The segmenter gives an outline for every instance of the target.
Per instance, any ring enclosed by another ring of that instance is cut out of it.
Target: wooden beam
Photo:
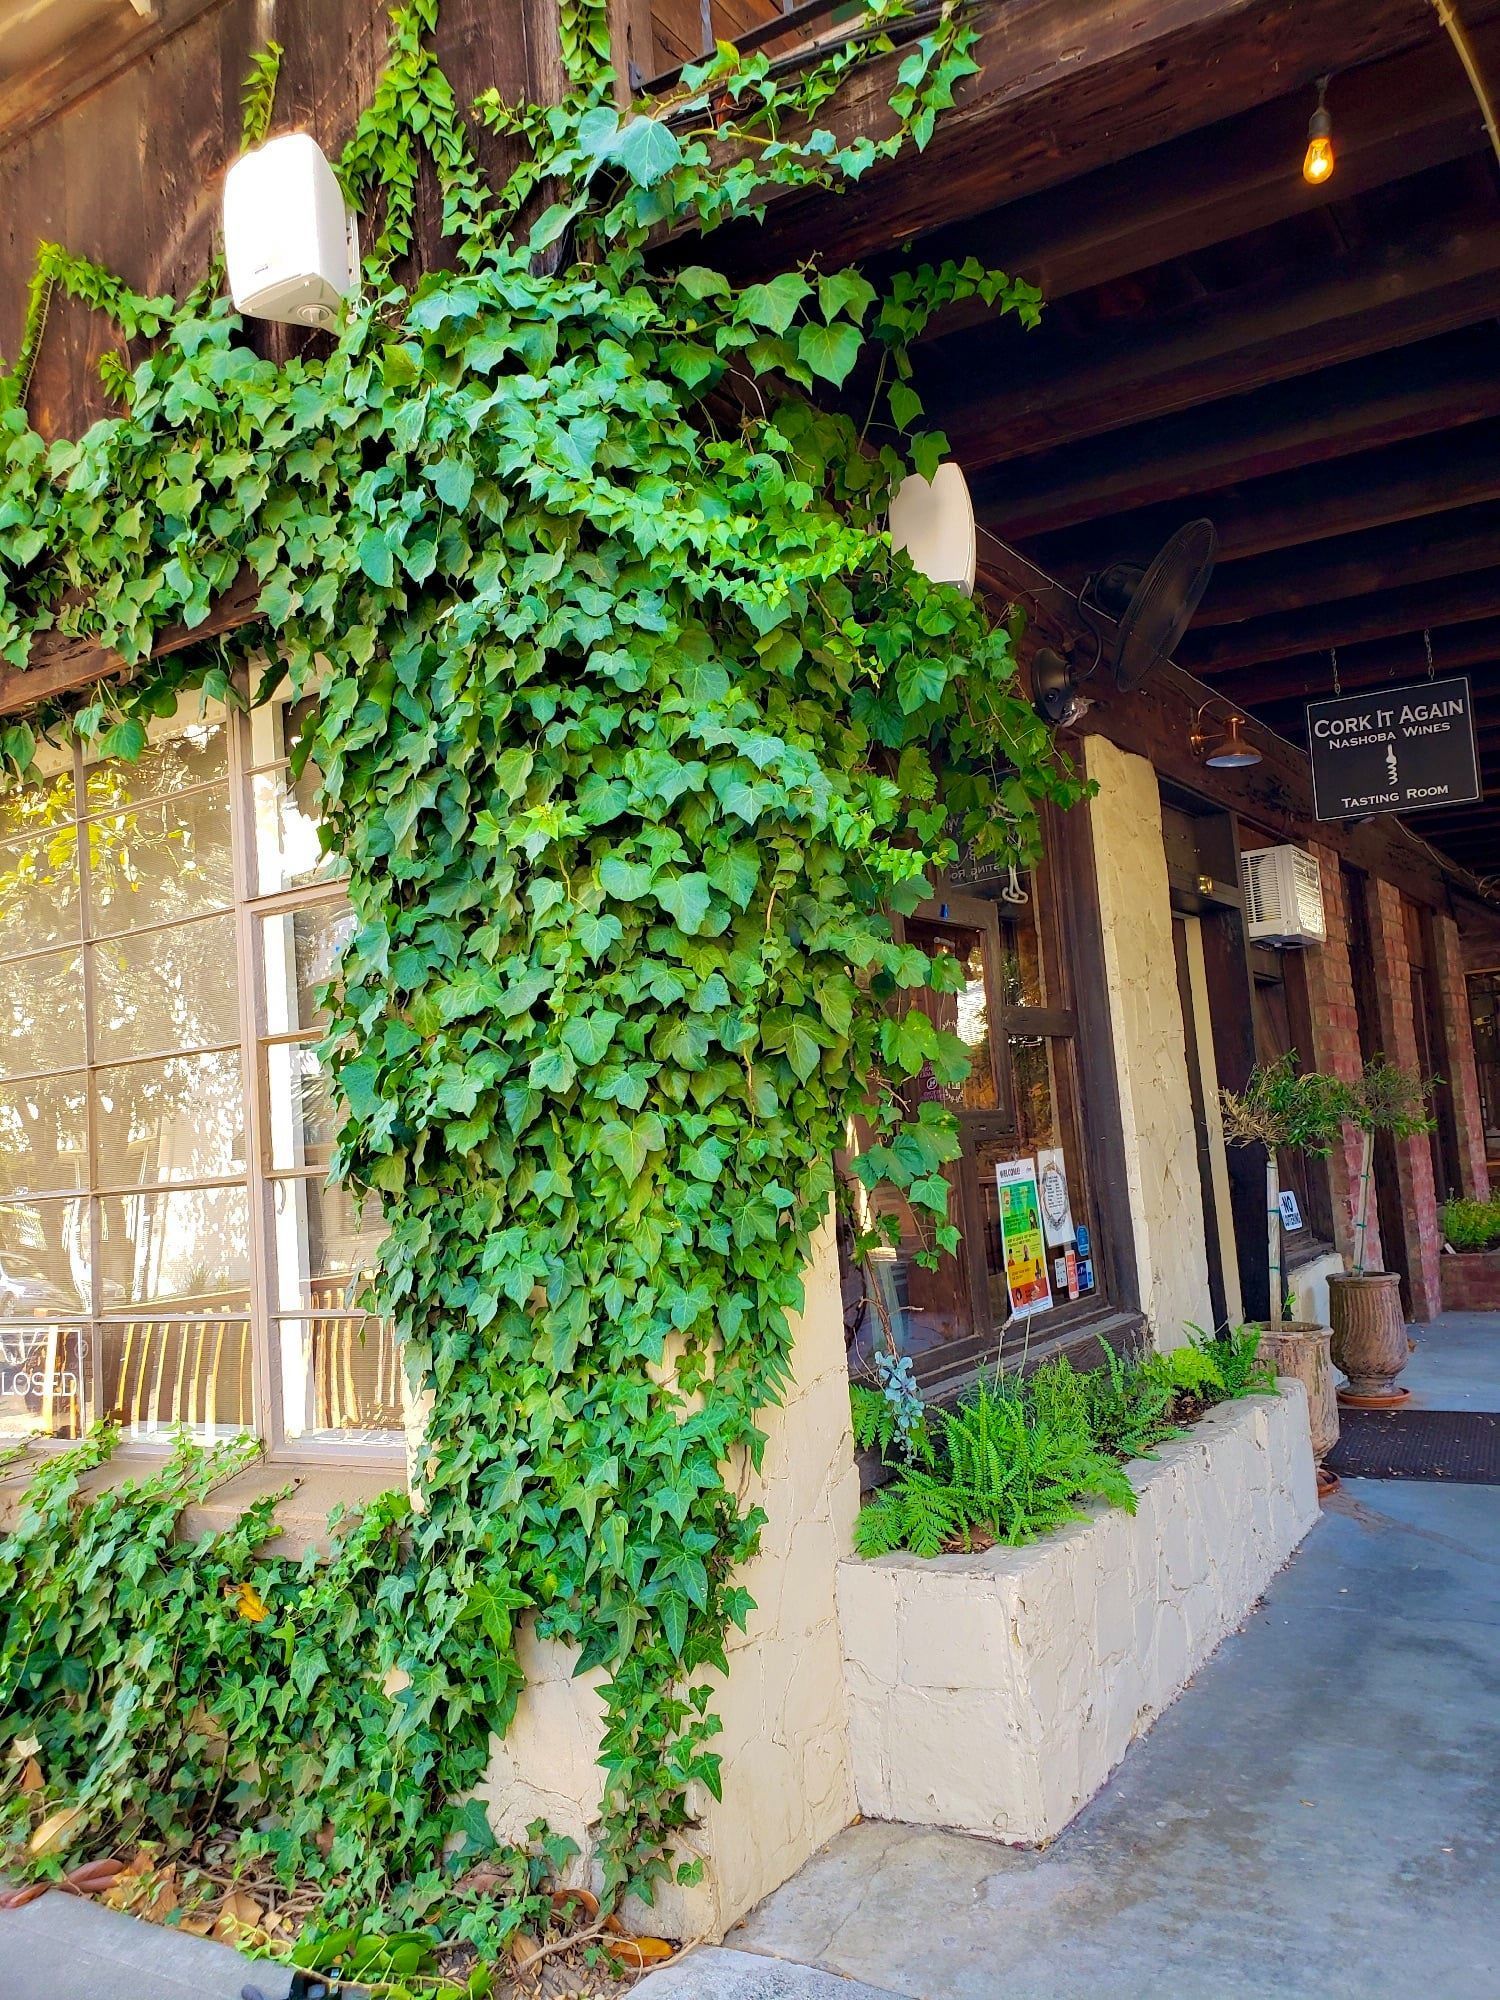
[[[1482,570],[1500,564],[1500,522],[1493,510],[1479,509],[1457,516],[1426,534],[1414,536],[1405,524],[1219,567],[1193,621],[1193,633],[1257,618],[1273,605],[1281,613]]]
[[[164,43],[173,33],[222,0],[162,0],[148,11],[134,5],[88,27],[86,37],[75,35],[39,64],[0,79],[0,152],[8,149],[49,118]]]
[[[1101,733],[1122,748],[1146,757],[1163,777],[1219,807],[1236,812],[1264,830],[1291,840],[1306,841],[1313,825],[1310,765],[1304,749],[1263,728],[1252,728],[1263,762],[1243,770],[1213,770],[1199,762],[1188,740],[1202,703],[1213,691],[1176,665],[1164,664],[1131,694],[1120,694],[1106,672],[1098,673],[1085,689],[1093,704],[1075,728],[1078,735]],[[1390,816],[1380,816],[1355,824],[1336,823],[1318,827],[1318,836],[1355,865],[1382,875],[1420,903],[1447,909],[1452,879]],[[986,546],[980,568],[980,581],[995,602],[1024,601],[1030,617],[1023,659],[1037,643],[1091,653],[1093,641],[1069,592],[1014,552]]]
[[[1069,182],[1065,187],[1023,198],[924,237],[911,256],[879,261],[869,274],[878,281],[902,265],[974,256],[1038,283],[1049,302],[1314,210],[1485,148],[1488,139],[1474,94],[1447,44],[1433,37],[1417,48],[1341,75],[1330,95],[1337,126],[1337,183],[1311,187],[1296,170],[1306,143],[1308,97],[1303,90]],[[932,330],[945,332],[980,321],[989,309],[968,301],[942,315]],[[1500,60],[1500,36],[1491,31],[1474,39],[1482,61]]]
[[[1500,425],[1485,423],[1460,427],[1444,436],[1433,449],[1415,452],[1404,447],[1363,454],[1192,498],[1190,511],[1206,513],[1214,522],[1220,538],[1220,562],[1227,564],[1310,543],[1435,516],[1500,499]],[[1029,550],[1043,566],[1070,582],[1078,581],[1125,551],[1143,556],[1156,549],[1186,516],[1184,502],[1123,514],[1045,539]],[[1495,338],[1495,373],[1500,378],[1500,338]],[[1217,577],[1211,595],[1218,597]]]
[[[1500,414],[1500,335],[1486,326],[1411,347],[1396,356],[1357,362],[1218,405],[1210,423],[1198,411],[1183,412],[1056,453],[976,473],[971,482],[979,515],[1010,541],[1044,535],[1130,509],[1173,501],[1409,440]],[[957,458],[971,468],[962,422],[951,434]]]
[[[849,261],[894,248],[937,227],[1135,155],[1179,136],[1305,89],[1327,71],[1342,72],[1436,39],[1429,0],[1173,0],[1126,7],[1114,0],[977,0],[970,17],[977,30],[978,73],[962,82],[925,151],[876,170],[832,201],[820,190],[772,195],[770,229],[742,227],[716,238],[717,256],[744,273],[809,257]],[[821,116],[841,140],[886,138],[896,127],[891,102],[905,50],[899,49],[856,72]],[[1465,22],[1471,32],[1500,15],[1498,0],[1465,0]]]
[[[1254,706],[1326,697],[1332,693],[1330,657],[1325,649],[1268,665],[1257,664],[1213,677],[1236,701]],[[1403,637],[1339,650],[1340,684],[1350,689],[1400,683],[1425,673],[1424,651],[1419,633]],[[1431,631],[1437,673],[1462,672],[1500,660],[1500,620],[1481,621]]]
[[[1002,358],[992,331],[955,337],[924,349],[916,379],[933,423],[953,438],[965,465],[982,467],[1218,401],[1494,317],[1500,268],[1500,222],[1487,220],[1408,245],[1381,244],[1337,269],[1327,262],[1222,295],[1149,327],[1079,346],[1048,341],[1039,330],[1025,343],[1006,341]]]
[[[97,642],[49,631],[34,642],[29,667],[0,666],[0,715],[23,713],[43,701],[83,691],[105,680],[127,678],[140,670]],[[214,636],[243,627],[259,618],[259,582],[250,571],[243,571],[232,586],[212,606],[206,619],[193,627],[177,625],[166,627],[155,637],[150,658],[168,657]]]
[[[1420,631],[1488,619],[1500,615],[1500,575],[1487,573],[1377,593],[1303,611],[1252,619],[1200,638],[1191,632],[1179,655],[1189,670],[1210,676],[1254,668],[1268,662],[1404,634],[1415,635],[1417,659],[1422,659]]]

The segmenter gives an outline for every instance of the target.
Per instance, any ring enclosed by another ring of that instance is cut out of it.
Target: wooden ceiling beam
[[[127,678],[140,670],[94,640],[73,637],[55,632],[43,633],[33,644],[28,667],[0,666],[0,716],[24,713],[43,701],[81,692],[103,681]],[[150,658],[163,658],[253,622],[259,617],[259,581],[247,568],[212,606],[206,618],[196,626],[173,625],[156,634]]]
[[[1412,634],[1418,662],[1422,659],[1420,632],[1500,617],[1500,574],[1483,573],[1357,597],[1299,612],[1273,614],[1200,636],[1191,632],[1179,651],[1180,662],[1191,671],[1209,676],[1246,671],[1281,659]]]
[[[972,464],[962,427],[950,433],[955,455],[970,473],[977,511],[989,527],[1010,540],[1046,535],[1149,505],[1162,505],[1249,480],[1263,479],[1500,415],[1500,334],[1492,324],[1407,348],[1397,356],[1368,359],[1217,404],[1210,420],[1192,409],[1058,452],[984,471]]]
[[[1304,748],[1275,734],[1256,739],[1263,763],[1247,769],[1224,771],[1203,766],[1192,750],[1190,735],[1206,694],[1203,683],[1173,664],[1165,664],[1151,673],[1137,690],[1122,695],[1105,673],[1088,685],[1092,704],[1077,726],[1079,735],[1101,733],[1122,748],[1146,757],[1163,777],[1287,840],[1304,840],[1312,811],[1310,765]],[[1014,551],[984,549],[979,580],[993,602],[1024,600],[1034,612],[1023,645],[1023,664],[1037,643],[1075,650],[1093,645],[1072,597]],[[1329,826],[1324,837],[1354,865],[1382,874],[1422,903],[1447,908],[1454,880],[1387,815],[1352,825]]]
[[[973,256],[1038,284],[1049,302],[1202,249],[1462,157],[1488,145],[1481,112],[1461,68],[1444,42],[1435,41],[1339,76],[1330,96],[1337,129],[1337,180],[1333,186],[1311,187],[1297,171],[1306,142],[1309,98],[1302,90],[1068,183],[1065,187],[1026,197],[922,238],[910,255],[876,261],[869,274],[878,282],[902,266]],[[948,310],[933,325],[936,334],[981,322],[990,310],[972,301]],[[1482,62],[1500,61],[1500,34],[1492,29],[1474,39]]]
[[[965,466],[986,467],[1190,409],[1208,426],[1216,420],[1203,406],[1489,319],[1495,314],[1500,268],[1500,222],[1489,220],[1452,226],[1420,243],[1383,243],[1337,267],[1328,263],[1221,295],[1139,330],[1078,346],[1047,340],[1039,330],[1025,344],[1007,342],[1002,368],[993,330],[965,335],[925,350],[915,378],[933,424],[946,432]]]
[[[1325,648],[1290,658],[1209,672],[1208,678],[1236,701],[1254,706],[1281,701],[1326,697],[1332,693],[1330,658]],[[1339,670],[1342,687],[1350,689],[1400,683],[1421,678],[1426,668],[1420,628],[1414,633],[1339,650]],[[1437,673],[1466,672],[1500,662],[1500,617],[1431,629],[1434,660]]]
[[[1430,0],[1172,0],[1125,7],[1116,0],[978,0],[969,17],[977,30],[977,74],[963,80],[924,152],[875,169],[833,200],[817,190],[773,194],[768,211],[774,228],[741,227],[716,237],[716,260],[744,274],[810,257],[848,262],[895,248],[929,231],[1091,171],[1311,86],[1320,73],[1352,73],[1362,65],[1438,39]],[[891,102],[905,50],[900,48],[851,75],[822,116],[841,139],[888,137],[896,127]],[[1465,22],[1471,33],[1500,16],[1500,0],[1465,0]],[[783,136],[798,137],[802,126],[791,123]]]
[[[1406,523],[1254,559],[1219,565],[1193,622],[1194,633],[1258,618],[1271,606],[1283,613],[1479,571],[1500,564],[1500,515],[1482,508],[1457,517],[1426,534],[1414,537]]]
[[[1032,552],[1043,565],[1067,580],[1080,579],[1124,551],[1143,556],[1156,549],[1190,512],[1207,514],[1219,531],[1221,563],[1231,564],[1312,543],[1435,516],[1500,499],[1500,424],[1490,423],[1456,427],[1425,449],[1389,448],[1243,484],[1237,489],[1194,495],[1189,500],[1139,510],[1043,539]],[[1496,337],[1494,369],[1500,378],[1500,337]]]

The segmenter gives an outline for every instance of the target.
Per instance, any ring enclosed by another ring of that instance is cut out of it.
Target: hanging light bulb
[[[1308,139],[1302,170],[1304,179],[1311,185],[1320,185],[1330,178],[1334,170],[1335,158],[1332,140],[1332,121],[1325,102],[1329,76],[1318,79],[1318,102],[1309,122]]]

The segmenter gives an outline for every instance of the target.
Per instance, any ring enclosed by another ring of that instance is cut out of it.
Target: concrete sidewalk
[[[729,1937],[733,1951],[697,1953],[636,1989],[642,2000],[869,2000],[869,1988],[914,2000],[1400,2000],[1496,2000],[1500,1978],[1500,1488],[1349,1480],[1241,1633],[1231,1637],[1073,1825],[1045,1852],[1014,1850],[968,1837],[870,1822],[842,1833]],[[1414,1331],[1420,1346],[1405,1374],[1420,1408],[1500,1408],[1500,1316],[1454,1315]],[[868,1986],[798,1984],[802,1965]]]
[[[259,1987],[270,2000],[284,2000],[292,1977],[285,1967],[251,1962],[227,1946],[153,1925],[78,1897],[54,1892],[17,1911],[0,1913],[0,2000],[238,2000],[246,1982]]]

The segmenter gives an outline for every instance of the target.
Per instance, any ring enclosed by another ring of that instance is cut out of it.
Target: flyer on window
[[[1050,1309],[1052,1298],[1047,1269],[1041,1205],[1036,1166],[1032,1159],[998,1163],[996,1170],[1002,1250],[1012,1313],[1019,1318]]]

